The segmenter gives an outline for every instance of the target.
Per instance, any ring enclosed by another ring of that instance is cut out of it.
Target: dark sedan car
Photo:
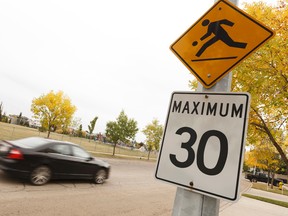
[[[17,140],[9,141],[4,140],[0,141],[0,169],[17,177],[29,179],[32,184],[37,185],[44,185],[51,179],[91,179],[94,183],[101,184],[109,177],[110,165],[106,162],[96,159],[79,146],[70,142],[65,142],[42,138],[36,137],[26,138]]]

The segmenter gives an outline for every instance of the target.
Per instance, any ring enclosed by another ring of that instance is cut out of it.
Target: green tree
[[[163,132],[163,126],[158,123],[160,122],[156,119],[154,119],[151,124],[146,125],[146,126],[142,131],[146,137],[146,143],[148,151],[149,151],[148,155],[148,159],[149,161],[151,151],[154,150],[159,150],[159,147]]]
[[[22,113],[21,111],[18,117],[17,115],[17,125],[22,125]]]
[[[62,128],[67,128],[71,123],[71,121],[76,110],[76,107],[72,104],[70,99],[61,91],[55,93],[51,91],[47,94],[43,94],[38,98],[34,98],[32,102],[31,109],[35,119],[39,119],[41,123],[43,128],[47,129],[48,131],[47,137],[49,138],[51,131],[55,131],[57,127]]]
[[[113,154],[114,156],[115,154],[115,147],[116,149],[117,142],[121,141],[125,143],[129,142],[134,139],[137,132],[138,132],[137,123],[134,119],[128,119],[128,117],[123,110],[122,110],[116,120],[117,121],[109,121],[106,125],[106,136],[114,143]]]
[[[78,129],[77,132],[77,136],[81,138],[83,136],[82,125],[83,124],[80,124]]]
[[[97,115],[91,122],[90,120],[90,125],[88,125],[88,129],[87,133],[89,134],[89,141],[90,143],[91,136],[95,128],[96,122],[98,119]]]

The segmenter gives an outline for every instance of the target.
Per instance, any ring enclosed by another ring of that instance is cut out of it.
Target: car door
[[[71,146],[66,144],[61,143],[57,143],[50,146],[49,147],[46,151],[48,153],[50,160],[50,165],[52,169],[54,177],[59,178],[70,178],[71,176],[74,172],[73,164],[73,160],[71,160],[72,155],[72,151]]]
[[[75,175],[79,177],[77,178],[90,178],[95,174],[96,168],[96,163],[95,165],[93,161],[94,159],[90,156],[91,155],[81,148],[77,146],[71,146],[72,150],[72,158],[71,158],[73,161],[73,170]]]

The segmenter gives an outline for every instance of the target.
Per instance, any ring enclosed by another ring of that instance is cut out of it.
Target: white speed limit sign
[[[155,176],[157,179],[213,197],[234,201],[238,199],[239,182],[241,173],[243,158],[249,108],[250,97],[248,93],[222,93],[188,92],[174,92],[172,95],[168,112],[161,148],[159,153]]]

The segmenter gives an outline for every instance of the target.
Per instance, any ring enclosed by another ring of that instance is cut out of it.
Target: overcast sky
[[[0,0],[0,100],[3,104],[5,113],[19,115],[21,111],[23,116],[32,117],[30,109],[32,100],[52,90],[56,92],[62,90],[77,108],[75,117],[80,118],[85,131],[93,117],[98,116],[95,132],[105,132],[107,121],[115,121],[122,109],[128,117],[136,120],[140,131],[155,118],[159,120],[161,124],[165,123],[170,98],[173,91],[184,91],[189,90],[188,81],[195,78],[169,49],[170,45],[209,9],[214,4],[214,0],[120,0],[48,0]],[[145,137],[139,131],[135,141],[144,141]],[[243,1],[239,1],[240,7]]]

